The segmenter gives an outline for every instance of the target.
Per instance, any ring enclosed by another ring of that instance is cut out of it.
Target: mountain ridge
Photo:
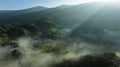
[[[51,17],[56,19],[60,19],[64,21],[61,23],[63,23],[70,28],[70,27],[74,27],[75,26],[79,24],[77,23],[81,23],[91,16],[93,13],[97,11],[98,10],[93,10],[97,7],[94,5],[98,5],[100,10],[102,7],[101,8],[101,3],[86,3],[88,4],[83,4],[72,6],[69,7],[68,5],[66,9],[66,6],[65,9],[61,9],[60,7],[51,8],[44,10],[30,13],[24,14],[19,15],[5,19],[0,20],[0,22],[4,23],[9,22],[9,23],[20,22],[22,23],[31,21],[34,22],[38,20],[43,17]],[[88,12],[91,11],[93,12]],[[89,8],[91,9],[88,9]]]
[[[39,11],[43,10],[48,9],[48,8],[40,6],[36,6],[38,7],[27,8],[29,9],[16,10],[6,10],[0,11],[0,20],[9,18],[10,17],[11,17],[23,14],[30,13],[32,12]]]

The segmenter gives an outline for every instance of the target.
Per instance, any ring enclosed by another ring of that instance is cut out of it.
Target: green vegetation
[[[120,61],[119,57],[116,57],[118,56],[114,53],[105,53],[102,55],[97,56],[99,55],[96,56],[92,55],[88,55],[84,56],[77,60],[77,61],[73,59],[74,60],[64,60],[60,63],[54,65],[53,67],[119,67]]]
[[[51,53],[60,54],[66,51],[64,51],[65,49],[66,48],[62,45],[61,45],[54,43],[44,43],[46,44],[42,44],[39,48],[41,52],[46,53]]]
[[[0,25],[0,29],[1,39],[3,40],[7,39],[5,40],[12,39],[16,39],[20,37],[29,36],[31,36],[40,35],[37,37],[42,38],[48,38],[52,39],[57,37],[58,31],[57,23],[51,18],[49,17],[45,17],[40,20],[36,22],[25,24],[19,24],[15,23],[11,24],[4,24]]]
[[[2,44],[0,44],[1,47],[7,47],[8,46],[12,48],[18,48],[19,46],[17,42],[15,41],[5,41],[7,42],[2,42]]]
[[[120,23],[119,14],[120,10],[118,10],[118,7],[113,6],[113,9],[108,9],[108,6],[104,7],[104,10],[102,10],[103,6],[97,3],[89,3],[85,4],[72,6],[69,6],[65,5],[53,8],[36,7],[28,9],[15,11],[6,11],[0,12],[0,47],[4,49],[5,48],[5,52],[7,53],[11,53],[10,58],[12,57],[16,59],[21,58],[18,60],[18,64],[22,64],[21,59],[22,57],[22,61],[26,60],[27,57],[28,63],[22,65],[24,66],[21,67],[27,67],[27,65],[33,67],[37,66],[38,67],[40,65],[33,65],[36,64],[40,64],[41,66],[39,67],[45,67],[39,63],[47,64],[42,62],[49,62],[49,58],[52,64],[51,60],[55,60],[55,64],[53,63],[54,64],[50,67],[120,67],[120,58],[114,53],[119,52],[120,45],[120,35],[119,37],[120,31]],[[34,43],[30,42],[25,39],[25,42],[21,40],[22,41],[22,45],[17,42],[17,41],[20,37],[22,39],[23,36],[25,38],[30,37],[31,39],[35,39]],[[98,51],[100,54],[96,55],[86,55],[87,51],[93,53]],[[0,53],[0,59],[1,61],[1,56],[4,51]],[[114,52],[112,53],[104,53],[105,52],[109,51],[107,52]],[[85,52],[85,56],[84,56],[81,54]],[[47,57],[43,57],[44,55],[48,55]],[[96,12],[99,10],[100,8],[100,12]],[[79,54],[82,55],[82,57],[79,56]],[[70,59],[68,58],[65,57],[69,57],[70,54]],[[55,56],[55,58],[50,57],[53,56]],[[39,39],[38,41],[36,40]]]

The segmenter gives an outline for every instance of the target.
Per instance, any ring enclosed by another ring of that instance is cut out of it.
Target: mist
[[[102,45],[88,44],[90,43],[81,42],[79,43],[75,41],[74,43],[74,41],[70,42],[64,41],[50,40],[48,41],[47,39],[47,42],[51,42],[57,45],[59,45],[66,46],[64,50],[63,50],[59,53],[58,54],[50,52],[41,52],[41,50],[37,48],[36,48],[33,46],[37,44],[41,41],[39,40],[35,40],[31,38],[27,38],[26,37],[22,38],[19,38],[17,41],[18,45],[20,46],[16,48],[10,48],[9,46],[5,47],[0,47],[0,63],[1,61],[0,66],[3,67],[52,67],[53,64],[59,63],[65,60],[69,60],[69,59],[73,60],[77,60],[81,57],[88,55],[96,55],[109,52],[114,52],[118,55],[116,56],[120,56],[119,47],[114,48],[117,45],[112,45],[111,48],[108,47],[109,46]],[[19,50],[21,54],[16,58],[14,58],[11,54],[14,49],[15,51],[15,49]],[[38,45],[43,45],[41,44],[40,44]],[[110,49],[106,49],[108,48]],[[113,50],[112,48],[113,47]]]

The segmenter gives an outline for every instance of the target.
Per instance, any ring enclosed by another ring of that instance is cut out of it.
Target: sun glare
[[[120,4],[120,0],[102,0],[110,4]]]
[[[119,3],[120,5],[120,0],[86,0],[82,1],[80,0],[76,0],[78,4],[80,1],[81,3],[92,2],[104,2],[110,4],[118,4]]]

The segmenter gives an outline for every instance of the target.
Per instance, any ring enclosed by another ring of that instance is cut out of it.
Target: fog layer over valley
[[[119,13],[120,9],[119,9],[118,5],[111,4],[107,4],[102,2],[98,3],[99,2],[95,2],[93,3],[88,3],[77,5],[67,5],[59,6],[54,8],[38,7],[34,7],[29,9],[10,11],[0,11],[0,67],[120,67],[120,26],[119,28],[120,22]]]
[[[115,60],[110,63],[118,63],[120,62],[119,57],[119,50],[112,48],[114,49],[105,49],[109,47],[108,46],[106,47],[102,45],[102,46],[90,44],[82,42],[78,42],[62,41],[57,41],[47,40],[47,43],[41,44],[39,44],[37,43],[41,41],[39,40],[34,40],[30,38],[21,38],[16,41],[18,43],[19,47],[13,48],[12,48],[9,46],[1,46],[0,57],[0,66],[5,67],[51,67],[55,66],[56,67],[56,64],[63,62],[69,61],[66,63],[72,62],[77,63],[77,61],[83,61],[79,58],[84,58],[84,56],[89,55],[94,58],[94,56],[102,56],[103,53],[106,53],[106,55],[109,54],[107,55],[113,58],[113,59],[107,59],[109,60],[107,61],[111,60]],[[39,49],[39,47],[33,47],[37,44],[37,45],[41,45]],[[115,57],[119,59],[115,59],[111,56],[113,56],[115,55],[117,56]],[[120,47],[116,47],[116,45],[113,45],[113,47],[120,48]],[[118,65],[120,64],[115,64]],[[57,67],[59,67],[58,65]],[[66,67],[65,65],[64,67]],[[88,60],[89,62],[89,59]]]

